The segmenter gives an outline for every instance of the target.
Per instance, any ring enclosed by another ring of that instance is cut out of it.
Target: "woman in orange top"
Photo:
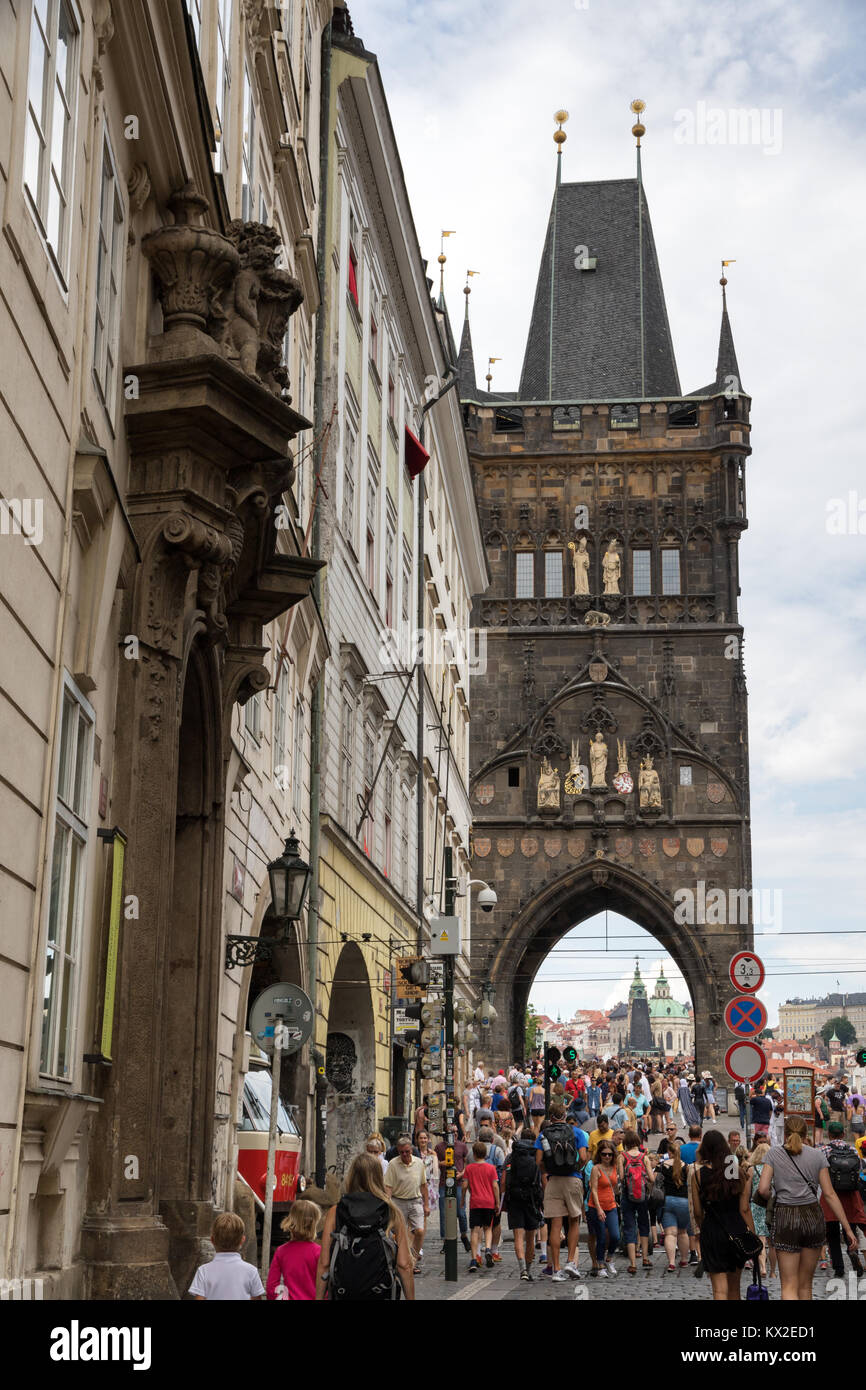
[[[592,1169],[588,1212],[589,1222],[596,1240],[597,1277],[613,1277],[617,1272],[611,1257],[620,1239],[618,1215],[616,1206],[617,1158],[615,1145],[611,1140],[603,1139],[597,1144]],[[609,1252],[605,1259],[605,1251]]]

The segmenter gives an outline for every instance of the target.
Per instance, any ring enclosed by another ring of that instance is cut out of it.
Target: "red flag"
[[[410,478],[414,479],[423,471],[430,457],[428,452],[409,428],[405,426],[405,461]]]
[[[357,286],[356,270],[353,256],[350,253],[348,271],[348,285],[349,291],[357,307],[359,307],[359,298]]]

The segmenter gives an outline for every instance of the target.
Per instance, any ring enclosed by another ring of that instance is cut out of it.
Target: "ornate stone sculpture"
[[[152,264],[157,280],[156,290],[163,310],[164,333],[150,355],[162,360],[194,356],[214,349],[214,343],[205,330],[212,302],[231,284],[240,264],[238,252],[230,241],[212,229],[194,225],[193,219],[208,212],[209,204],[189,182],[167,200],[176,221],[142,237],[142,251]]]
[[[602,565],[603,570],[604,594],[618,595],[620,591],[619,584],[621,573],[621,561],[616,542],[612,539],[604,555]]]
[[[560,778],[558,769],[554,768],[545,756],[542,761],[538,782],[537,799],[538,808],[547,807],[559,809],[560,803]]]
[[[571,742],[571,754],[569,770],[565,780],[565,792],[569,795],[578,795],[587,788],[587,778],[586,771],[579,763],[579,739],[574,738]]]
[[[590,558],[587,548],[587,542],[586,537],[581,536],[576,547],[574,542],[569,542],[569,549],[572,553],[572,557],[574,573],[574,593],[578,595],[589,595],[590,591],[589,584],[589,570]]]
[[[617,773],[613,780],[613,787],[623,795],[630,795],[634,789],[634,783],[628,769],[626,741],[617,739]]]
[[[639,797],[641,809],[662,809],[659,775],[653,766],[653,758],[651,754],[647,754],[646,758],[641,763],[641,768],[639,778]]]
[[[611,620],[610,614],[595,610],[590,609],[586,614],[584,620],[585,624],[591,627],[608,626]]]
[[[608,747],[600,730],[598,730],[594,738],[590,743],[590,764],[592,777],[591,788],[606,788],[606,772],[608,756]]]
[[[229,238],[240,255],[240,270],[230,291],[212,297],[209,328],[229,360],[235,360],[246,374],[261,381],[275,394],[281,395],[288,387],[288,376],[282,361],[283,342],[288,321],[304,299],[299,281],[274,265],[280,249],[279,236],[275,228],[264,224],[232,221],[227,228]]]

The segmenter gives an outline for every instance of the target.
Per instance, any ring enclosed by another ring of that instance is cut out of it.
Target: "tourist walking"
[[[750,1205],[751,1187],[746,1171],[740,1167],[736,1177],[728,1177],[730,1152],[724,1137],[718,1130],[710,1130],[702,1139],[691,1177],[691,1198],[697,1233],[700,1237],[701,1254],[704,1270],[710,1276],[714,1301],[740,1300],[741,1270],[748,1261],[761,1253],[761,1243],[755,1234]]]
[[[680,1080],[678,1089],[681,1123],[688,1126],[701,1124],[701,1116],[694,1104],[690,1089],[690,1082],[695,1080],[693,1076],[682,1076]]]
[[[596,1243],[597,1277],[617,1276],[612,1257],[620,1238],[620,1232],[616,1201],[617,1177],[616,1150],[612,1141],[603,1139],[596,1148],[591,1174],[590,1197],[588,1217]]]
[[[825,1218],[819,1195],[823,1197],[833,1216],[840,1224],[850,1250],[857,1250],[857,1241],[839,1198],[831,1184],[827,1157],[821,1148],[816,1149],[809,1144],[807,1125],[803,1116],[791,1115],[785,1118],[783,1146],[772,1146],[765,1159],[756,1195],[758,1201],[767,1204],[772,1189],[775,1199],[770,1238],[776,1250],[784,1300],[811,1301],[813,1280],[821,1249],[827,1237]]]
[[[321,1238],[321,1249],[316,1277],[316,1301],[387,1301],[399,1299],[401,1291],[407,1300],[415,1300],[413,1263],[402,1213],[386,1192],[378,1159],[365,1153],[354,1158],[345,1179],[342,1199],[326,1215]]]
[[[698,1258],[690,1250],[691,1227],[688,1197],[688,1170],[682,1160],[680,1146],[675,1137],[667,1133],[665,1153],[659,1153],[659,1166],[664,1188],[664,1204],[661,1215],[667,1264],[666,1273],[675,1273],[677,1249],[679,1245],[680,1266],[685,1267],[689,1262],[696,1263]]]
[[[636,1274],[636,1230],[639,1237],[643,1268],[652,1268],[652,1262],[649,1253],[649,1241],[650,1225],[648,1200],[654,1177],[654,1172],[648,1157],[641,1149],[639,1135],[633,1131],[627,1131],[623,1141],[623,1153],[618,1156],[617,1168],[621,1189],[621,1206],[624,1238],[629,1262],[627,1271],[631,1276]]]
[[[414,1273],[420,1273],[419,1261],[429,1209],[425,1163],[420,1156],[413,1154],[410,1136],[406,1134],[397,1137],[397,1156],[390,1161],[384,1176],[384,1187],[387,1194],[392,1200],[405,1221],[415,1258]]]

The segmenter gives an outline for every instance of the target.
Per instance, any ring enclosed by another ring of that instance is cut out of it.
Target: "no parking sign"
[[[762,1002],[752,995],[734,997],[727,1005],[724,1014],[724,1020],[727,1028],[736,1038],[750,1038],[762,1032],[767,1023],[767,1011]]]

